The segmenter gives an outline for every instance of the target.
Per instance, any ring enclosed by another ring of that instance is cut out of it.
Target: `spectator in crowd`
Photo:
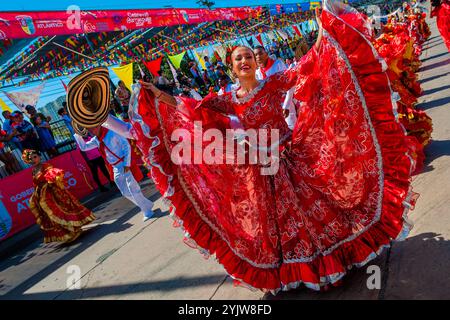
[[[208,56],[204,56],[205,66],[207,69],[211,69],[210,68],[212,65],[210,61]]]
[[[127,114],[127,113],[117,101],[118,100],[112,97],[110,100],[110,106],[109,113],[114,116],[123,117],[123,115]]]
[[[30,120],[32,120],[32,118],[36,116],[40,116],[42,120],[47,120],[45,121],[49,122],[52,120],[50,116],[46,116],[42,113],[37,111],[34,106],[28,105],[25,108],[25,109],[29,116]]]
[[[276,41],[274,40],[273,39],[269,47],[269,53],[272,55],[278,56],[278,45]]]
[[[114,186],[113,181],[112,181],[104,160],[98,148],[96,148],[86,151],[80,151],[82,155],[89,167],[92,174],[94,180],[98,187],[101,192],[106,192],[109,190],[101,182],[99,177],[98,170],[102,171],[101,172],[108,181],[111,188]],[[89,133],[81,138],[86,142],[90,141],[94,137]]]
[[[58,115],[61,117],[69,131],[72,137],[75,134],[74,130],[72,126],[72,121],[66,110],[65,106],[65,102],[63,102],[63,108],[60,108],[58,111]]]
[[[7,132],[7,133],[10,132],[11,128],[11,122],[12,124],[11,116],[11,112],[7,110],[6,110],[2,112],[2,115],[5,120],[3,123],[3,128],[1,128]]]
[[[219,80],[219,84],[220,90],[218,91],[218,95],[222,95],[228,92],[231,92],[232,90],[232,85],[233,85],[228,76],[222,76]]]
[[[171,95],[173,94],[173,83],[170,81],[164,76],[163,75],[162,70],[159,70],[158,72],[158,76],[154,78],[154,83],[157,88]]]
[[[52,158],[58,155],[58,152],[56,148],[56,144],[54,139],[50,132],[51,129],[49,123],[41,118],[38,114],[32,118],[32,122],[38,134],[41,146],[41,150],[45,152]]]
[[[215,73],[214,66],[210,61],[208,56],[205,56],[204,58],[206,71],[207,71],[209,79],[213,81],[209,81],[211,82],[215,82],[218,79]]]
[[[274,59],[270,57],[267,52],[263,46],[257,46],[254,50],[256,61],[258,65],[258,68],[256,72],[256,78],[260,80],[264,79],[276,73],[281,72],[286,70],[287,68],[282,60],[276,58]]]
[[[211,79],[207,70],[203,69],[202,70],[203,83],[205,84],[206,88],[209,88],[210,87],[212,83],[212,79]]]
[[[294,67],[295,65],[295,64],[292,59],[288,58],[286,58],[285,63],[288,68],[289,69]]]
[[[17,132],[15,138],[17,138],[18,145],[21,151],[25,149],[29,149],[40,150],[40,146],[37,134],[32,124],[28,121],[24,119],[23,113],[19,111],[16,111],[11,114],[13,120],[12,125],[13,130],[15,129]]]
[[[11,112],[7,110],[6,110],[2,112],[2,116],[4,117],[3,127],[2,128],[8,135],[12,133],[12,119]],[[12,139],[9,140],[7,144],[8,145],[9,145],[11,149],[14,149],[19,148],[18,141],[14,134],[12,138]]]
[[[124,82],[121,79],[118,83],[117,88],[115,92],[115,95],[119,101],[121,105],[122,111],[128,112],[128,108],[130,100],[131,94],[130,90],[126,87]]]
[[[186,86],[190,87],[193,86],[193,82],[192,79],[188,78],[187,76],[183,74],[179,74],[177,77],[177,79],[180,84],[180,86]]]
[[[198,69],[198,68],[195,62],[193,61],[191,61],[189,65],[190,67],[190,72],[196,84],[201,87],[204,87],[205,85],[202,79],[203,76]]]
[[[7,148],[6,143],[10,141],[16,134],[16,130],[12,130],[9,134],[4,130],[0,130],[0,161],[4,163],[6,172],[11,175],[12,174],[17,172],[20,171],[20,167],[18,162],[17,160],[11,153]]]

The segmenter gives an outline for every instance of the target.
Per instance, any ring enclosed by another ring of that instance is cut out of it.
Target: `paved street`
[[[98,220],[92,224],[77,242],[69,246],[55,244],[44,245],[38,240],[14,255],[0,262],[0,299],[263,299],[450,299],[450,56],[432,20],[430,24],[433,34],[424,47],[420,77],[425,94],[421,98],[419,108],[425,109],[434,121],[433,143],[427,149],[427,165],[425,171],[414,178],[413,184],[420,197],[416,207],[410,217],[416,225],[406,242],[394,242],[392,247],[371,263],[380,266],[382,273],[382,290],[368,290],[366,284],[367,277],[366,268],[351,271],[344,281],[344,285],[324,293],[317,293],[305,288],[271,297],[240,287],[234,287],[222,267],[212,259],[206,261],[200,254],[183,243],[183,236],[180,230],[173,227],[166,207],[150,182],[145,183],[145,194],[156,203],[157,217],[144,223],[138,210],[128,201],[118,195],[94,209]],[[76,270],[72,266],[79,266],[81,281],[68,290],[67,283]]]

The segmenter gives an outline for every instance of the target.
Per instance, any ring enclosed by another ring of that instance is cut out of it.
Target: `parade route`
[[[382,279],[380,289],[369,290],[366,284],[368,276],[366,267],[350,271],[341,287],[331,289],[324,293],[317,293],[305,288],[280,294],[275,297],[241,287],[235,287],[221,266],[211,258],[206,261],[200,253],[184,244],[182,230],[174,228],[166,206],[150,180],[145,180],[144,194],[155,202],[156,216],[146,222],[142,222],[142,215],[133,204],[118,194],[104,202],[93,210],[97,220],[86,228],[86,232],[72,245],[49,244],[45,245],[39,239],[0,261],[0,299],[242,299],[450,299],[450,190],[448,186],[450,177],[450,55],[436,27],[435,20],[428,20],[432,33],[431,37],[424,45],[421,59],[423,63],[419,75],[424,92],[417,107],[426,111],[433,120],[433,140],[426,150],[427,161],[424,172],[412,178],[414,190],[420,194],[415,210],[410,213],[410,218],[414,223],[414,228],[406,241],[393,243],[392,247],[367,265],[380,266]],[[71,282],[79,273],[79,281]]]

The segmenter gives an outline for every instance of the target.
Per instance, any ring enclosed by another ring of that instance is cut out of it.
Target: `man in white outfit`
[[[256,61],[259,67],[256,72],[256,77],[259,81],[267,78],[276,73],[283,72],[288,69],[288,68],[282,60],[278,59],[272,59],[268,54],[264,47],[260,46],[256,46],[254,50]],[[297,119],[296,110],[295,106],[293,102],[294,87],[287,92],[285,100],[282,106],[283,110],[289,113],[285,120],[291,130],[293,130]]]
[[[127,139],[133,139],[130,133],[131,125],[113,116],[109,116],[111,124],[117,122],[123,128],[120,134],[108,129],[108,125],[100,126],[89,130],[95,136],[90,140],[86,141],[78,134],[74,135],[76,141],[82,151],[87,151],[95,148],[99,148],[106,161],[113,167],[114,180],[119,189],[124,197],[128,199],[141,209],[143,213],[143,221],[150,219],[154,214],[152,210],[153,202],[148,199],[144,196],[138,183],[135,179],[131,170],[131,147]]]

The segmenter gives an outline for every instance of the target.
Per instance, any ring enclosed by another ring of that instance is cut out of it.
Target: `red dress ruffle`
[[[438,29],[447,47],[449,52],[450,52],[450,2],[448,1],[442,0],[442,2],[439,7],[434,8],[431,14],[431,18],[432,17],[436,16]]]
[[[388,66],[388,75],[392,86],[392,90],[398,94],[397,101],[397,111],[401,122],[409,136],[409,145],[411,148],[411,154],[416,161],[417,165],[414,173],[418,173],[422,171],[424,164],[425,157],[423,148],[428,144],[431,139],[432,127],[432,121],[425,111],[416,109],[415,107],[422,92],[416,73],[420,65],[418,51],[414,48],[421,48],[424,39],[429,38],[429,30],[422,15],[413,15],[404,23],[398,23],[391,21],[384,27],[382,35],[373,41],[375,47],[379,53],[385,60]]]
[[[152,165],[151,174],[156,186],[170,205],[170,210],[176,226],[184,230],[186,243],[202,252],[205,256],[214,255],[230,276],[244,285],[273,293],[298,287],[302,283],[312,289],[319,290],[324,286],[338,282],[352,266],[362,266],[377,256],[392,240],[405,238],[411,227],[405,215],[416,199],[410,189],[410,177],[414,166],[407,138],[394,112],[394,103],[388,77],[383,64],[365,34],[361,16],[351,13],[338,17],[324,10],[322,20],[326,33],[319,52],[310,51],[296,68],[269,78],[248,97],[239,100],[233,92],[222,96],[210,96],[194,107],[194,101],[180,99],[178,109],[156,101],[148,91],[140,90],[138,103],[132,121],[137,137],[137,144],[144,152],[146,161]],[[194,121],[203,121],[205,128],[214,127],[223,132],[230,126],[224,114],[235,113],[245,127],[280,131],[283,152],[277,173],[271,176],[261,175],[259,165],[243,165],[174,163],[173,151],[177,144],[171,138],[176,129],[184,129],[183,137],[187,138],[194,133]],[[302,102],[297,124],[291,138],[280,107],[286,91],[293,85],[296,89],[294,100]]]

